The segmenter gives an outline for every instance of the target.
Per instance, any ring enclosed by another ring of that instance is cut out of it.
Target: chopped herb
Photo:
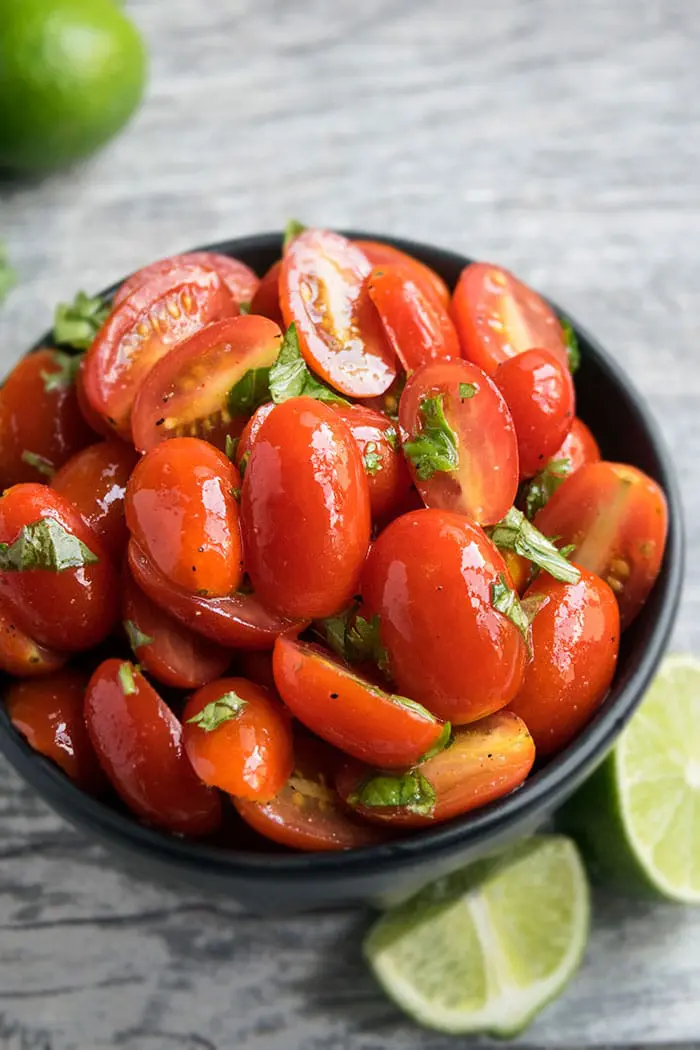
[[[61,303],[56,306],[54,321],[54,339],[57,344],[71,346],[80,350],[87,350],[110,312],[110,306],[98,297],[90,298],[80,290],[71,304]]]
[[[475,384],[471,383],[459,383],[459,398],[462,400],[471,399],[477,392],[477,388]]]
[[[315,377],[306,364],[300,350],[295,324],[291,324],[287,330],[277,359],[269,373],[269,390],[272,401],[278,404],[294,397],[304,396],[327,402],[348,404],[347,400],[341,397]]]
[[[576,544],[569,544],[559,549],[559,553],[563,558],[568,559],[573,555],[577,548]]]
[[[363,459],[366,473],[375,476],[382,468],[381,456],[378,453],[378,446],[374,441],[370,441],[366,445]]]
[[[556,460],[552,460],[539,472],[531,479],[521,486],[518,497],[519,504],[524,507],[528,519],[533,520],[538,511],[545,505],[571,472],[571,460],[567,457]]]
[[[324,639],[333,651],[344,659],[347,658],[346,634],[348,625],[349,612],[345,612],[319,621]]]
[[[129,640],[130,646],[134,652],[138,649],[152,644],[154,639],[141,631],[133,621],[127,619],[123,625]]]
[[[398,436],[396,429],[393,425],[384,430],[384,436],[387,441],[394,450],[397,450],[399,445]]]
[[[392,419],[396,420],[398,416],[398,410],[400,399],[407,381],[407,373],[401,372],[394,381],[389,390],[385,393],[383,398],[384,406],[384,413]]]
[[[226,434],[225,439],[225,455],[232,461],[234,460],[239,441],[239,438],[233,438],[230,434]]]
[[[516,508],[512,507],[500,522],[488,530],[491,540],[499,549],[513,551],[547,572],[556,579],[566,583],[576,583],[580,578],[580,571],[563,557],[552,541],[546,537]]]
[[[547,600],[547,595],[535,594],[521,599],[520,600],[520,605],[527,618],[529,623],[532,624],[533,620]]]
[[[249,315],[251,312],[251,302],[239,302],[239,311],[241,315]]]
[[[240,502],[241,496],[241,489],[237,487],[233,487],[230,491],[233,498],[238,502]]]
[[[16,275],[9,263],[7,251],[6,247],[0,243],[0,302],[3,301],[16,282]]]
[[[68,531],[54,518],[46,517],[23,527],[17,539],[10,545],[4,543],[0,544],[0,571],[8,572],[41,569],[59,572],[96,563],[100,560],[84,543]]]
[[[240,460],[238,467],[241,477],[243,477],[249,461],[251,453],[248,449],[243,455]]]
[[[36,470],[41,474],[50,478],[54,476],[55,472],[55,468],[51,461],[44,457],[28,450],[23,450],[21,457],[22,461]]]
[[[319,621],[318,624],[327,643],[333,651],[350,664],[374,662],[381,671],[388,676],[390,672],[388,654],[381,640],[379,615],[374,615],[370,620],[360,615],[356,615],[356,604],[343,612]]]
[[[262,404],[270,399],[270,367],[249,369],[230,390],[227,399],[227,407],[231,417],[250,415]]]
[[[132,664],[128,662],[124,662],[119,666],[118,676],[122,690],[125,696],[137,694],[137,688],[134,677],[134,668]]]
[[[306,225],[294,219],[289,219],[285,227],[282,248],[282,254],[284,255],[292,242],[296,237],[307,229]]]
[[[442,393],[432,397],[427,397],[422,400],[420,406],[420,413],[423,419],[423,428],[412,440],[404,444],[404,454],[413,464],[420,479],[427,480],[437,472],[450,472],[456,469],[459,464],[457,437],[447,421],[444,413]]]
[[[75,381],[83,356],[82,354],[68,354],[62,351],[54,350],[52,356],[57,366],[57,370],[52,372],[42,371],[41,375],[44,385],[44,389],[48,393],[69,388]]]
[[[560,319],[562,329],[567,349],[569,369],[573,375],[580,368],[581,358],[580,351],[577,338],[573,328],[569,321],[565,319]]]
[[[238,718],[246,707],[248,703],[232,690],[225,693],[220,697],[204,706],[196,715],[188,719],[188,723],[194,724],[206,732],[211,732],[227,721]]]
[[[505,577],[502,573],[492,586],[491,591],[491,601],[493,608],[508,618],[522,634],[528,648],[528,652],[531,652],[530,623],[527,615],[521,605],[516,591],[509,587]]]
[[[380,774],[367,779],[347,798],[351,805],[369,808],[400,808],[422,816],[432,816],[436,802],[436,794],[432,785],[423,774],[414,770],[401,775]]]

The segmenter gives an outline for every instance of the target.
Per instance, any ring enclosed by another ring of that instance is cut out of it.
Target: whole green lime
[[[0,167],[16,171],[44,171],[66,165],[96,150],[122,128],[140,103],[146,78],[146,53],[141,37],[133,24],[112,0],[0,0]]]

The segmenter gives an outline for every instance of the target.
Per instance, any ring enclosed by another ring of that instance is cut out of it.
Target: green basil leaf
[[[378,452],[378,445],[373,441],[366,443],[363,459],[366,473],[373,476],[377,474],[383,467],[380,456]]]
[[[237,448],[239,442],[239,438],[233,438],[230,434],[226,434],[225,439],[225,454],[229,460],[234,461]]]
[[[227,399],[227,407],[231,417],[250,415],[263,403],[270,400],[270,367],[249,369],[230,390]]]
[[[421,764],[436,756],[451,745],[453,739],[451,722],[445,722],[441,733],[434,745],[424,754],[420,760]]]
[[[459,458],[457,437],[444,416],[443,395],[439,394],[433,397],[427,397],[422,400],[420,406],[420,413],[423,419],[423,426],[419,433],[403,445],[404,455],[413,463],[419,478],[427,480],[437,472],[451,472],[459,466]]]
[[[563,332],[567,350],[569,369],[573,375],[580,368],[581,356],[577,338],[572,326],[568,320],[560,318],[560,321]]]
[[[239,717],[247,706],[247,702],[232,690],[225,693],[220,697],[204,706],[201,711],[187,721],[196,725],[207,733],[213,731],[226,722]]]
[[[436,793],[430,781],[418,771],[413,770],[401,775],[378,774],[367,779],[347,798],[350,805],[371,808],[401,808],[413,813],[425,816],[432,816],[436,802]]]
[[[0,571],[6,572],[39,569],[60,572],[96,563],[100,560],[84,543],[67,530],[54,518],[46,517],[23,527],[17,539],[10,545],[4,543],[0,544]]]
[[[497,581],[491,587],[491,602],[493,607],[511,621],[520,632],[526,644],[529,655],[532,651],[531,640],[530,622],[520,603],[517,592],[508,585],[505,577],[502,573]]]
[[[307,366],[301,353],[295,324],[291,324],[285,334],[278,358],[270,370],[269,377],[270,396],[272,401],[278,404],[294,397],[304,396],[327,402],[349,404],[347,400],[343,398],[317,379]]]
[[[239,311],[241,315],[249,315],[251,312],[251,302],[239,302]]]
[[[46,393],[50,393],[54,391],[67,389],[74,384],[83,356],[82,354],[68,354],[58,350],[53,350],[52,356],[57,366],[57,370],[52,372],[42,371],[41,375]]]
[[[577,583],[580,578],[580,571],[562,556],[552,541],[545,537],[517,508],[512,507],[501,521],[487,530],[493,543],[501,550],[510,550],[525,558],[558,580],[569,584]]]
[[[389,674],[390,669],[387,651],[381,640],[381,624],[379,615],[375,613],[370,620],[358,615],[351,618],[346,631],[346,644],[349,661],[353,663],[359,663],[369,661],[374,662],[382,673]]]
[[[147,646],[153,643],[154,639],[141,631],[133,621],[128,620],[123,622],[123,625],[129,640],[131,648],[134,652],[139,648]]]
[[[384,433],[385,438],[392,448],[392,449],[397,450],[399,446],[399,441],[397,432],[395,427],[392,425],[385,430]]]
[[[460,400],[472,399],[477,392],[477,386],[472,383],[459,383],[459,396]]]
[[[22,461],[36,470],[41,474],[49,478],[53,477],[56,471],[53,463],[46,458],[38,454],[25,449],[20,457]]]
[[[518,503],[525,508],[528,519],[533,520],[539,510],[545,505],[571,472],[571,460],[567,457],[556,460],[552,460],[539,472],[531,479],[521,485],[518,495]]]
[[[307,228],[307,226],[295,219],[290,219],[286,224],[283,238],[282,253],[284,255],[292,241],[300,234],[304,232]]]
[[[120,665],[118,676],[122,690],[125,696],[137,694],[137,688],[134,677],[134,667],[130,662],[125,662]]]
[[[57,344],[71,346],[80,350],[88,349],[110,312],[110,305],[98,297],[90,298],[80,290],[72,303],[61,303],[56,306],[54,321],[54,339]]]

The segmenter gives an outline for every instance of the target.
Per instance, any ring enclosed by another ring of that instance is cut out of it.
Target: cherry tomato
[[[257,436],[244,475],[241,505],[241,515],[247,569],[255,591],[264,605],[287,616],[313,619],[328,616],[345,606],[355,592],[370,538],[370,511],[368,486],[360,451],[347,424],[326,404],[301,396],[277,405],[265,420]]]
[[[472,363],[460,360],[430,363],[417,370],[408,380],[399,404],[399,423],[408,436],[403,447],[416,486],[427,506],[458,512],[485,526],[499,522],[514,502],[518,483],[518,453],[515,429],[505,401],[495,384]]]
[[[498,588],[513,588],[504,560],[480,528],[460,515],[433,509],[407,514],[391,523],[374,542],[363,572],[361,591],[370,613],[379,615],[382,644],[387,648],[392,677],[399,692],[422,703],[437,716],[456,724],[472,722],[503,707],[519,692],[524,670],[527,647],[516,625],[493,605]]]
[[[97,438],[84,419],[79,407],[68,355],[48,349],[42,349],[28,355],[16,365],[0,389],[0,490],[22,482],[44,482],[75,453]]]
[[[548,351],[532,349],[505,360],[496,370],[495,381],[509,408],[516,429],[521,477],[530,477],[543,467],[558,449],[572,425],[575,409],[575,392],[570,370]]]
[[[378,396],[388,389],[397,373],[396,363],[377,312],[368,295],[364,282],[371,268],[364,254],[348,240],[335,233],[310,229],[298,235],[289,246],[282,261],[280,275],[280,296],[283,315],[287,326],[295,322],[302,353],[310,367],[341,393],[356,397]]]
[[[278,692],[294,716],[312,731],[347,754],[374,765],[404,768],[418,763],[435,748],[443,748],[449,740],[449,728],[412,700],[390,694],[359,675],[317,645],[284,635],[276,640],[273,657],[273,672]]]
[[[54,651],[39,645],[14,622],[16,618],[10,606],[0,601],[0,669],[8,674],[23,678],[35,677],[50,674],[59,669],[67,662],[68,654]]]
[[[122,607],[123,621],[133,651],[144,670],[161,682],[172,687],[188,689],[197,688],[221,676],[231,663],[230,651],[197,634],[156,605],[134,582],[126,572],[123,579]]]
[[[523,594],[529,584],[533,567],[532,562],[511,550],[502,550],[501,553],[508,569],[509,574],[515,589],[519,595]]]
[[[450,300],[450,292],[444,281],[434,270],[410,255],[388,244],[374,241],[358,240],[353,243],[361,249],[373,269],[389,266],[400,266],[417,286],[422,290],[423,294],[440,302],[443,306],[448,307]]]
[[[407,774],[387,775],[356,762],[349,762],[338,771],[336,785],[341,798],[366,819],[403,827],[417,827],[447,820],[487,804],[511,792],[524,782],[534,763],[535,745],[525,724],[510,711],[501,711],[456,732],[452,745]]]
[[[666,540],[668,517],[665,496],[656,482],[633,466],[604,462],[586,464],[566,479],[535,518],[535,526],[546,535],[556,536],[559,546],[574,545],[573,558],[576,564],[602,578],[610,585],[618,601],[622,628],[629,626],[644,604],[660,571]]]
[[[476,364],[492,377],[500,364],[508,358],[535,347],[552,351],[564,367],[569,367],[564,333],[556,314],[540,296],[502,267],[484,263],[471,263],[462,273],[452,298],[452,316],[457,329],[464,357]]]
[[[51,481],[53,489],[66,497],[78,510],[84,519],[113,557],[118,560],[124,553],[128,539],[124,510],[124,498],[128,479],[139,458],[132,448],[119,440],[109,440],[92,445],[76,454],[57,473]]]
[[[252,299],[250,312],[254,315],[260,315],[269,319],[276,323],[281,328],[285,326],[280,303],[279,284],[281,265],[281,260],[277,260],[270,268],[263,277]]]
[[[162,574],[184,590],[210,597],[222,597],[236,590],[242,578],[243,568],[236,493],[240,487],[240,473],[222,452],[197,438],[177,438],[157,446],[143,457],[132,474],[126,493],[126,518],[129,529],[139,546]]]
[[[97,435],[111,439],[114,435],[114,430],[106,420],[96,412],[90,403],[85,388],[84,374],[85,370],[85,354],[80,354],[80,361],[75,374],[74,386],[78,405],[83,418],[91,430]]]
[[[582,420],[577,417],[573,421],[570,430],[561,445],[551,457],[552,462],[569,460],[568,473],[574,473],[586,463],[601,461],[601,454],[598,445],[591,431]]]
[[[216,271],[190,266],[153,278],[139,287],[114,308],[86,354],[83,377],[84,389],[91,407],[125,440],[131,439],[130,417],[134,398],[151,368],[175,346],[209,323],[238,314],[238,306]]]
[[[383,265],[374,269],[367,280],[367,288],[371,299],[377,309],[390,345],[403,366],[409,372],[431,360],[461,358],[460,346],[454,326],[443,304],[433,296],[426,295],[401,265],[393,266]]]
[[[241,433],[240,438],[236,447],[234,460],[239,469],[244,469],[255,441],[264,421],[275,407],[274,402],[267,402],[258,407],[246,424]]]
[[[258,801],[269,801],[283,789],[292,771],[293,761],[293,747],[289,716],[274,695],[262,687],[242,678],[224,678],[207,684],[189,699],[183,715],[184,741],[186,750],[195,771],[206,784],[217,787],[233,796]]]
[[[117,306],[136,290],[155,277],[167,276],[183,266],[196,266],[216,271],[226,284],[237,303],[250,303],[259,285],[259,278],[250,268],[240,261],[229,256],[211,252],[192,252],[173,256],[150,264],[135,273],[121,285],[114,298],[114,305]]]
[[[377,829],[362,823],[346,811],[333,785],[334,774],[341,760],[339,753],[321,741],[297,732],[294,737],[294,769],[284,788],[268,803],[258,803],[234,798],[233,802],[240,816],[252,827],[267,838],[291,848],[309,851],[341,850],[366,846],[382,841],[385,836]]]
[[[222,819],[221,803],[218,795],[202,783],[194,771],[184,750],[182,725],[134,664],[116,659],[108,659],[99,665],[89,681],[85,697],[85,717],[89,735],[102,767],[116,791],[135,814],[150,824],[178,834],[196,837],[208,835],[217,829]]]
[[[103,788],[105,781],[87,732],[83,716],[83,706],[87,677],[80,672],[68,668],[55,672],[50,679],[17,681],[10,684],[5,693],[5,706],[15,729],[24,736],[32,748],[53,761],[82,789],[90,793],[97,793]]]
[[[533,658],[527,663],[522,687],[508,708],[524,720],[535,741],[538,757],[548,756],[559,751],[579,733],[602,702],[612,682],[618,654],[620,629],[619,613],[613,592],[603,580],[583,569],[578,584],[564,584],[542,572],[526,593],[526,598],[541,601],[532,624]]]
[[[272,651],[253,650],[239,653],[236,666],[241,676],[272,691],[276,691],[272,667]]]
[[[28,483],[14,486],[5,492],[0,500],[0,543],[11,545],[4,553],[6,568],[0,570],[0,595],[11,610],[19,628],[43,646],[55,650],[78,651],[93,647],[105,638],[116,621],[118,611],[117,580],[111,561],[96,536],[65,497],[45,486]]]
[[[235,432],[239,434],[251,411],[242,403],[238,411],[233,410],[229,394],[247,372],[270,368],[279,354],[282,335],[277,325],[263,317],[243,315],[210,324],[186,340],[161,359],[148,374],[134,401],[132,424],[134,442],[139,451],[147,451],[163,440],[180,436],[199,436],[223,449],[226,435],[232,433],[231,422],[239,422]]]

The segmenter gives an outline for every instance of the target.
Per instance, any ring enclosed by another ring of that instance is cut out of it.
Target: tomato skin
[[[240,676],[269,690],[276,691],[276,687],[272,667],[272,651],[253,650],[243,652],[238,655],[236,666]]]
[[[45,486],[28,483],[14,486],[5,492],[0,502],[0,543],[12,544],[24,526],[45,518],[53,518],[88,547],[99,560],[94,563],[60,572],[38,569],[0,573],[0,597],[10,608],[18,626],[33,639],[47,648],[72,652],[92,648],[106,637],[115,623],[118,611],[117,580],[112,563],[97,537],[85,523],[79,513],[65,497]]]
[[[22,482],[47,482],[47,476],[30,463],[23,461],[23,452],[32,453],[47,461],[47,470],[57,469],[79,450],[95,440],[95,435],[83,417],[78,404],[76,389],[73,383],[60,386],[47,392],[44,377],[59,373],[61,369],[54,351],[47,349],[41,349],[21,359],[15,366],[0,389],[0,447],[2,451],[0,462],[0,490]]]
[[[421,408],[424,399],[442,395],[444,415],[458,439],[459,464],[452,472],[437,471],[430,478],[421,478],[415,464],[409,459],[408,464],[414,483],[426,505],[461,513],[481,525],[494,524],[501,520],[515,500],[518,483],[518,450],[515,429],[506,402],[494,382],[472,363],[460,360],[428,363],[415,371],[409,378],[399,403],[399,424],[412,441],[422,432],[424,423]],[[472,397],[460,397],[459,390],[462,383],[476,388]]]
[[[206,442],[195,438],[176,438],[158,445],[143,457],[132,474],[126,493],[126,519],[130,532],[146,555],[161,572],[176,585],[192,593],[204,593],[208,597],[222,597],[236,590],[242,579],[243,567],[237,502],[233,493],[240,488],[240,474],[224,454]]]
[[[373,241],[358,240],[353,242],[361,250],[368,260],[372,269],[380,268],[384,266],[394,266],[403,268],[406,273],[428,298],[434,298],[445,307],[449,306],[450,298],[450,292],[443,279],[432,269],[417,259],[402,251],[386,243]]]
[[[660,571],[668,527],[668,514],[665,496],[656,482],[632,466],[601,461],[587,464],[566,479],[536,516],[534,524],[546,535],[557,536],[559,546],[572,544],[575,548],[572,556],[576,564],[603,578],[611,587],[618,601],[622,629],[627,628],[642,608]]]
[[[264,605],[286,616],[308,619],[323,618],[344,607],[355,592],[370,540],[370,507],[368,486],[360,451],[347,424],[327,405],[303,396],[278,404],[264,422],[258,434],[245,471],[241,501],[241,517],[247,570],[256,593]]]
[[[514,624],[492,606],[491,588],[503,577],[512,586],[504,560],[480,528],[460,515],[432,508],[407,514],[391,523],[374,542],[363,572],[361,591],[370,612],[380,616],[382,642],[387,649],[392,677],[398,692],[420,702],[438,717],[456,724],[470,723],[502,708],[519,692],[526,658],[526,645]]]
[[[38,644],[15,623],[16,618],[10,606],[0,600],[0,670],[8,674],[22,678],[31,678],[51,674],[59,669],[67,662],[69,654],[48,649]]]
[[[574,473],[587,463],[598,462],[602,457],[596,440],[591,431],[581,419],[577,417],[572,422],[571,428],[558,449],[551,457],[552,461],[568,459],[570,466],[570,473]]]
[[[443,304],[433,296],[427,296],[402,266],[389,266],[383,265],[374,269],[367,279],[369,296],[377,309],[390,345],[406,371],[410,371],[431,360],[460,358],[462,353],[454,326]]]
[[[13,682],[8,686],[4,697],[6,709],[14,727],[36,751],[55,762],[82,790],[95,795],[105,786],[105,779],[87,733],[83,716],[83,703],[87,678],[82,672],[67,668],[53,674],[50,679],[37,679]]]
[[[535,741],[538,757],[549,756],[559,751],[578,735],[605,698],[613,678],[619,649],[620,626],[618,606],[612,591],[604,581],[582,569],[579,583],[567,585],[542,572],[526,592],[526,598],[536,597],[544,599],[532,623],[533,658],[527,664],[521,690],[508,707],[523,719]]]
[[[575,392],[570,370],[548,351],[532,349],[507,359],[497,369],[495,380],[509,408],[516,429],[521,479],[530,477],[543,467],[561,445],[573,422],[575,410]]]
[[[267,402],[258,407],[246,424],[242,431],[236,448],[234,460],[236,466],[240,468],[243,460],[251,451],[263,423],[275,406],[273,402]]]
[[[251,301],[251,314],[263,316],[275,322],[280,328],[284,328],[284,320],[280,303],[279,282],[281,266],[281,260],[277,260],[270,268],[263,277]]]
[[[128,480],[138,460],[136,452],[123,442],[113,439],[92,445],[73,456],[56,474],[51,481],[51,487],[71,502],[78,510],[86,523],[93,531],[116,561],[123,556],[128,539],[124,507],[124,499]]]
[[[444,821],[485,805],[513,791],[525,781],[534,763],[535,745],[526,725],[510,711],[500,711],[484,719],[456,731],[451,746],[420,766],[419,772],[432,785],[436,798],[433,814],[419,814],[402,808],[365,806],[352,802],[351,797],[368,777],[376,775],[377,771],[355,762],[349,762],[340,768],[335,783],[341,798],[366,819],[401,827],[418,827]]]
[[[89,401],[85,387],[85,357],[83,354],[75,376],[75,388],[76,396],[81,415],[88,426],[94,433],[95,438],[99,436],[110,439],[114,437],[114,431],[104,418],[97,413]]]
[[[259,285],[259,277],[246,265],[233,257],[211,252],[191,252],[177,255],[151,263],[133,274],[123,282],[114,297],[113,304],[117,306],[136,290],[155,277],[166,276],[183,266],[197,266],[216,271],[223,280],[237,303],[250,303]]]
[[[538,294],[502,267],[484,263],[471,263],[462,272],[452,299],[451,310],[464,356],[493,377],[500,364],[508,358],[535,347],[551,351],[564,367],[568,367],[568,355],[561,325],[555,313]]]
[[[334,411],[347,423],[360,450],[368,483],[372,521],[382,523],[388,521],[403,507],[412,488],[411,476],[401,451],[397,426],[383,414],[361,405],[347,406],[339,404],[333,406]]]
[[[301,351],[309,366],[333,387],[349,397],[370,397],[380,395],[390,386],[397,373],[396,363],[376,310],[369,297],[365,280],[371,268],[364,254],[343,236],[326,231],[309,229],[299,234],[288,247],[281,264],[280,277],[280,300],[286,327],[295,322]]]
[[[289,715],[271,692],[242,678],[235,677],[209,682],[189,699],[183,714],[184,745],[193,767],[205,784],[217,787],[235,797],[264,802],[274,798],[285,786],[293,767],[293,744]],[[229,691],[234,692],[246,705],[238,716],[222,723],[209,733],[190,720]]]

